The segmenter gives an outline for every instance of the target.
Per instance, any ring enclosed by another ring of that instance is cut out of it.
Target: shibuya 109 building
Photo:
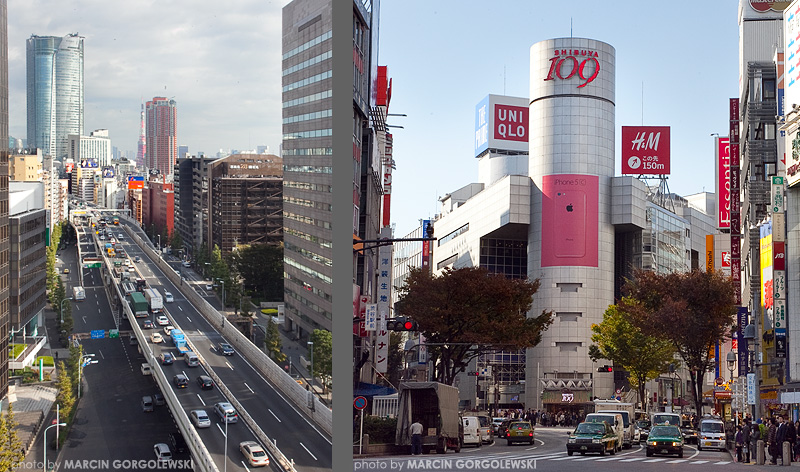
[[[651,185],[639,175],[669,174],[669,127],[642,127],[629,137],[622,128],[622,146],[646,151],[622,164],[623,175],[615,176],[615,48],[605,42],[581,38],[562,38],[540,41],[530,48],[530,96],[526,98],[489,95],[476,106],[475,154],[480,179],[440,198],[442,210],[433,223],[437,237],[432,258],[434,272],[452,268],[479,266],[512,277],[524,277],[541,280],[529,317],[551,309],[555,319],[537,347],[515,352],[497,352],[480,356],[474,368],[483,375],[478,378],[463,375],[457,380],[463,408],[526,408],[586,412],[594,397],[607,398],[618,396],[634,402],[623,372],[616,372],[609,361],[594,362],[588,357],[592,324],[600,323],[608,306],[614,304],[623,281],[635,267],[659,271],[704,269],[709,260],[721,271],[731,243],[717,231],[715,193],[704,193],[683,197],[664,192],[666,185]],[[648,400],[657,400],[667,394],[659,381],[648,386]],[[651,156],[666,152],[667,157],[653,160]]]

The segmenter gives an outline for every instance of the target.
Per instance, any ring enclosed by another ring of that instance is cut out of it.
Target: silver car
[[[205,410],[192,410],[190,413],[190,417],[193,422],[197,428],[206,428],[211,426],[211,422],[209,417]]]

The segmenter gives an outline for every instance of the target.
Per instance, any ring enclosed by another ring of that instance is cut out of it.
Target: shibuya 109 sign
[[[670,126],[622,126],[622,174],[657,175],[670,174]]]
[[[600,71],[600,64],[598,60],[598,52],[587,49],[556,49],[553,56],[550,60],[550,65],[548,73],[544,80],[547,81],[559,79],[562,80],[577,78],[578,82],[577,88],[582,88],[596,79]]]

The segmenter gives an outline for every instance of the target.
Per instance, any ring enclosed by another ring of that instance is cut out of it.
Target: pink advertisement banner
[[[599,177],[592,175],[568,174],[544,175],[542,189],[543,194],[542,205],[542,244],[541,248],[542,260],[541,267],[564,266],[579,266],[598,267]]]

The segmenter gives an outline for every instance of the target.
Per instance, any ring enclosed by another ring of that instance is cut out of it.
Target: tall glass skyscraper
[[[72,33],[62,37],[32,35],[27,41],[27,137],[29,147],[41,148],[43,153],[51,156],[58,160],[63,160],[67,155],[69,134],[82,135],[84,126],[84,37]]]
[[[332,7],[331,0],[294,0],[283,8],[282,71],[282,92],[284,186],[283,195],[285,313],[288,327],[303,339],[315,329],[332,330],[332,177],[333,157],[332,150],[331,17]]]
[[[174,167],[177,157],[177,106],[175,100],[162,97],[155,97],[146,103],[146,141],[145,166],[150,170],[157,169],[162,176],[166,176],[167,180],[171,180],[173,175]]]

